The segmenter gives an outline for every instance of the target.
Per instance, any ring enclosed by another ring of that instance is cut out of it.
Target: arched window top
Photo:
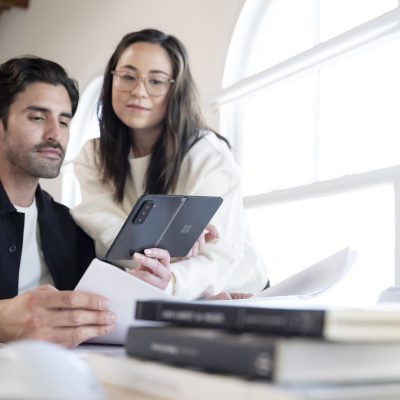
[[[223,87],[229,86],[237,81],[267,69],[309,49],[322,42],[326,41],[391,10],[398,6],[398,0],[278,0],[254,0],[245,2],[233,34],[226,62],[223,81]]]
[[[103,81],[103,76],[98,76],[90,82],[84,91],[80,99],[77,111],[72,121],[70,132],[70,139],[64,164],[67,165],[71,163],[78,154],[83,144],[90,139],[99,136],[99,128],[97,114],[97,105]]]
[[[72,208],[80,202],[80,191],[78,183],[73,170],[73,161],[77,156],[84,143],[92,138],[99,137],[99,124],[97,116],[97,106],[103,81],[103,76],[98,76],[91,81],[84,91],[80,99],[77,111],[72,121],[70,131],[70,138],[64,163],[61,172],[61,202]]]

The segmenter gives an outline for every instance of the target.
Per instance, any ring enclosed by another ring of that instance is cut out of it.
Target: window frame
[[[234,148],[241,142],[240,125],[240,113],[235,112],[235,102],[244,97],[261,89],[272,88],[276,85],[295,79],[304,74],[316,72],[321,68],[340,61],[356,53],[384,43],[400,37],[400,0],[398,7],[324,42],[318,43],[313,47],[303,52],[251,76],[240,79],[243,74],[243,69],[237,68],[225,73],[225,81],[233,82],[236,76],[237,81],[229,85],[225,85],[217,95],[210,99],[209,104],[215,111],[222,110],[220,132],[229,132]],[[284,202],[292,202],[301,199],[310,199],[334,193],[342,193],[363,187],[371,186],[389,182],[394,186],[395,226],[394,272],[395,280],[394,285],[400,286],[400,166],[394,166],[345,176],[284,189],[276,190],[260,194],[244,197],[244,205],[246,209]],[[225,71],[229,70],[230,65],[238,65],[243,59],[243,54],[239,49],[244,40],[256,34],[260,24],[272,1],[255,0],[245,3],[232,39],[226,62]],[[226,115],[234,113],[235,117],[229,116],[230,120],[226,122]],[[235,156],[240,165],[240,154],[235,153]],[[318,172],[314,178],[318,179]]]

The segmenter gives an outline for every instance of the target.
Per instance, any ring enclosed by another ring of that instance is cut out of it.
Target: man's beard
[[[7,140],[3,140],[4,153],[7,160],[19,170],[30,176],[40,178],[54,178],[59,175],[60,169],[65,156],[65,151],[59,143],[49,142],[36,145],[24,154],[8,144]],[[51,159],[40,156],[39,150],[47,148],[56,148],[60,150],[61,156],[59,159]]]

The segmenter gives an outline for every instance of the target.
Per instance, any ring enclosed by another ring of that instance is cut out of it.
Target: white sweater
[[[230,151],[225,143],[210,132],[190,149],[182,164],[176,189],[173,194],[219,196],[223,198],[223,203],[211,221],[218,229],[219,237],[217,243],[207,244],[197,256],[171,264],[171,270],[175,277],[175,284],[173,290],[169,284],[167,290],[172,291],[176,297],[184,299],[193,299],[218,293],[222,291],[235,292],[259,292],[267,282],[267,269],[256,254],[245,226],[240,183],[240,173]],[[74,164],[76,174],[81,185],[82,202],[71,211],[76,221],[95,241],[97,258],[103,258],[138,198],[143,194],[145,173],[151,156],[134,158],[132,152],[129,158],[131,174],[126,183],[124,197],[121,204],[117,204],[113,198],[114,192],[112,185],[101,183],[99,172],[95,164],[93,140],[85,144]]]

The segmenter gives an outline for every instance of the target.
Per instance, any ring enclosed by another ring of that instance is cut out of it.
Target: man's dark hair
[[[64,68],[55,62],[38,57],[32,56],[25,56],[11,59],[0,65],[0,119],[6,128],[10,106],[11,106],[15,100],[18,94],[25,90],[27,86],[33,83],[40,82],[56,85],[63,85],[67,91],[71,102],[72,114],[75,114],[77,107],[79,98],[79,94],[77,82],[68,76]]]

